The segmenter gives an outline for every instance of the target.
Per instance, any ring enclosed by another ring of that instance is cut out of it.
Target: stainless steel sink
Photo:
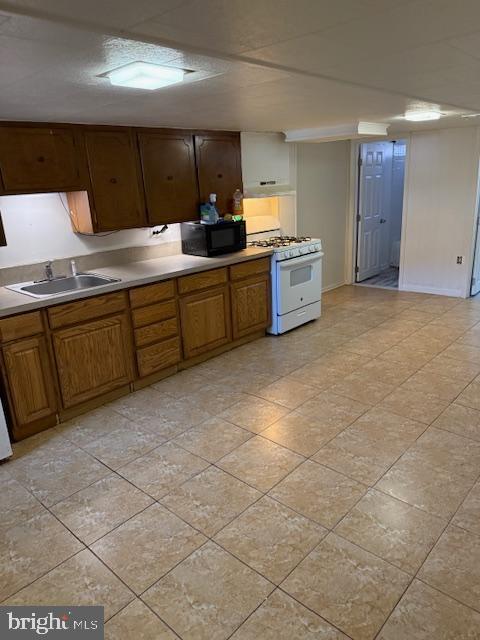
[[[45,280],[37,282],[30,282],[11,285],[7,286],[8,289],[37,298],[43,298],[57,296],[68,292],[89,290],[104,285],[121,281],[119,279],[97,274],[83,273],[79,273],[75,276],[59,277],[49,280]]]

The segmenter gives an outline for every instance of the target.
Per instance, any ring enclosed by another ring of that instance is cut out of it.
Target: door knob
[[[383,224],[387,222],[387,220],[383,218],[381,218],[379,222],[381,223],[379,224]]]

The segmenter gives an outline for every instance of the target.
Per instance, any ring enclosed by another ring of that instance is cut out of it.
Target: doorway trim
[[[358,160],[361,144],[373,142],[393,142],[400,139],[407,141],[406,149],[402,216],[402,224],[400,246],[399,277],[399,283],[398,290],[403,290],[403,278],[405,257],[404,252],[405,240],[408,217],[407,213],[408,191],[409,154],[410,144],[410,133],[405,132],[398,135],[385,138],[368,138],[351,141],[350,167],[349,174],[349,194],[347,207],[346,243],[347,251],[346,255],[345,278],[346,284],[356,284],[356,268],[358,233],[358,226],[357,222],[360,169]]]

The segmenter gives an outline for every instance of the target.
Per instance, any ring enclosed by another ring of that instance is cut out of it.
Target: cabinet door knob
[[[45,157],[43,156],[39,156],[37,159],[37,161],[41,163],[45,162]]]
[[[113,177],[110,180],[110,181],[112,184],[116,184],[117,183],[117,179]]]
[[[168,181],[172,181],[173,180],[173,176],[169,175],[168,174],[167,179]]]
[[[222,177],[223,179],[223,174],[219,173],[218,175],[217,173],[217,178],[221,179]]]

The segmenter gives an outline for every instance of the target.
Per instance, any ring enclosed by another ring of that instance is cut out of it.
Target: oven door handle
[[[277,263],[281,269],[285,269],[303,265],[319,260],[324,256],[323,252],[316,252],[306,256],[291,258]]]

